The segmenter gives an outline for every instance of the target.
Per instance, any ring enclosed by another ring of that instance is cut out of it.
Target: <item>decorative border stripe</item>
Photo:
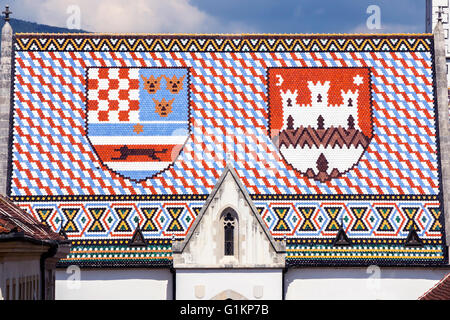
[[[391,265],[399,263],[404,264],[406,263],[419,265],[430,264],[438,264],[445,263],[446,259],[445,247],[439,246],[427,246],[415,248],[411,248],[400,246],[372,245],[360,246],[362,245],[347,247],[349,248],[335,247],[329,245],[304,245],[300,246],[288,246],[286,260],[288,266],[303,265],[330,264],[356,264],[367,265],[373,263],[380,265]]]
[[[112,239],[90,240],[74,240],[71,242],[73,247],[74,246],[88,246],[109,245],[128,245],[131,239],[127,238],[129,239]],[[171,239],[146,239],[147,245],[171,245],[172,241]]]
[[[144,201],[148,200],[153,201],[159,201],[163,200],[174,201],[199,200],[206,200],[209,194],[196,194],[186,195],[181,195],[85,195],[63,196],[11,196],[11,200],[15,202],[30,202],[65,201]],[[372,200],[395,201],[435,201],[439,200],[439,195],[336,195],[304,194],[289,194],[277,195],[265,194],[255,195],[256,194],[250,196],[252,200],[356,200]]]
[[[304,259],[344,259],[342,258],[351,259],[378,259],[383,258],[408,260],[409,259],[437,259],[442,260],[444,256],[429,256],[425,257],[421,256],[410,256],[406,258],[404,257],[406,256],[391,256],[391,255],[387,257],[382,255],[366,255],[362,256],[348,255],[344,256],[334,255],[319,256],[311,255],[302,255],[301,258]],[[297,256],[287,256],[287,258],[285,259],[298,258]]]
[[[348,248],[336,248],[332,249],[328,248],[310,248],[307,250],[311,253],[316,252],[331,252],[329,251],[336,252],[345,253],[345,252],[349,253],[366,252],[392,252],[413,253],[418,253],[416,252],[425,253],[437,253],[443,251],[440,249],[423,249],[419,250],[415,249],[399,249],[389,248],[385,249],[365,248],[356,248],[350,247]],[[287,249],[287,253],[295,253],[299,251],[296,249]],[[288,257],[296,257],[294,256],[288,255]],[[302,257],[306,257],[303,254]]]
[[[68,256],[58,262],[58,267],[74,264],[85,266],[146,266],[171,266],[172,260],[172,252],[171,243],[167,241],[157,244],[158,241],[148,241],[147,246],[141,247],[131,247],[126,244],[130,241],[126,241],[121,240],[119,245],[99,245],[99,241],[88,241],[89,244],[79,244],[80,241],[72,241],[72,247]],[[95,244],[92,242],[98,242]]]
[[[88,240],[72,240],[71,242],[73,246],[87,246],[112,245],[127,245],[131,239],[127,238],[128,239],[110,239]],[[381,244],[386,245],[399,244],[403,244],[405,241],[405,239],[394,239],[390,238],[382,239],[356,239],[352,238],[352,243],[359,244]],[[334,241],[334,237],[327,239],[304,239],[286,238],[286,244],[292,247],[299,244],[332,244]],[[147,245],[172,245],[172,239],[146,239]],[[442,239],[422,239],[423,244],[442,244]],[[183,238],[177,237],[176,240],[180,240]],[[284,238],[276,238],[276,240],[281,240]]]
[[[258,195],[251,195],[252,200],[356,200],[372,200],[395,201],[399,200],[404,201],[412,200],[410,201],[432,201],[439,200],[439,195],[347,195],[331,195],[309,194],[291,194],[279,195],[262,194]]]
[[[134,256],[132,257],[106,257],[103,259],[112,260],[120,260],[129,259],[144,260],[148,260],[155,259],[160,260],[163,258],[159,257],[151,257],[147,256],[141,257]],[[88,257],[75,257],[73,258],[68,258],[64,259],[64,261],[83,260],[91,260],[96,258]],[[169,257],[164,257],[164,259],[170,260],[173,258],[168,256]]]
[[[15,49],[19,51],[121,51],[136,52],[141,51],[164,52],[252,52],[260,51],[267,52],[278,52],[282,51],[299,52],[321,51],[334,52],[338,51],[369,52],[377,51],[381,52],[402,51],[410,51],[423,52],[430,51],[432,44],[432,35],[403,35],[375,36],[371,37],[354,35],[348,36],[339,35],[335,36],[317,36],[295,35],[278,36],[244,35],[225,36],[221,35],[212,36],[154,35],[128,36],[100,35],[96,34],[90,35],[54,35],[50,36],[31,34],[17,34],[16,38]]]
[[[381,245],[391,246],[394,245],[403,245],[405,241],[405,238],[397,239],[388,238],[372,239],[358,239],[352,238],[351,240],[353,244],[358,245],[364,244]],[[304,245],[308,245],[333,244],[335,240],[335,237],[331,238],[317,238],[311,239],[299,238],[301,239],[287,238],[286,240],[286,244],[291,247],[300,244]],[[428,244],[429,245],[443,245],[443,239],[420,239],[424,245]],[[278,237],[277,240],[281,240],[283,238]]]

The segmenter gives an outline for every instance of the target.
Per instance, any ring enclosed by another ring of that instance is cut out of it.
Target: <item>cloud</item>
[[[206,13],[194,5],[188,0],[135,0],[131,1],[127,0],[44,0],[40,1],[32,0],[16,0],[11,8],[16,18],[61,27],[67,27],[67,21],[72,17],[67,11],[71,5],[79,6],[81,29],[94,32],[131,33],[189,33],[248,32],[253,29],[240,22],[224,22],[217,18]]]
[[[298,0],[271,1],[267,0],[231,0],[227,1],[199,0],[31,0],[0,0],[1,4],[11,3],[13,17],[33,22],[67,28],[67,22],[74,21],[66,10],[72,5],[78,6],[81,14],[80,27],[86,31],[112,33],[259,33],[325,32],[354,33],[419,33],[424,31],[424,4],[414,3],[407,5],[409,0],[390,1],[386,0],[340,0],[338,7],[333,0],[322,0],[319,5],[316,0],[303,0],[300,5]],[[381,29],[370,30],[366,27],[365,20],[371,16],[365,10],[372,2],[377,3],[382,11]]]

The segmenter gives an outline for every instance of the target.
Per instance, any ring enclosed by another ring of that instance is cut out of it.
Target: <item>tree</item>
[[[317,161],[316,160],[317,167],[320,173],[321,172],[326,172],[328,169],[328,162],[324,154],[322,153],[321,153]]]
[[[324,129],[324,119],[320,114],[317,120],[318,122],[318,129]]]
[[[348,129],[350,130],[355,129],[355,125],[353,116],[351,115],[349,115],[348,120]]]
[[[294,120],[292,116],[290,114],[287,119],[287,129],[289,130],[293,130],[294,128]]]

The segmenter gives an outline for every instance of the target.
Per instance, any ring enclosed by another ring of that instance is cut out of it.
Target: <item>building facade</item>
[[[200,35],[14,34],[7,29],[2,40],[2,107],[9,131],[4,190],[17,205],[57,232],[65,233],[73,245],[68,256],[59,262],[56,277],[56,299],[417,299],[448,273],[448,227],[447,216],[449,176],[448,111],[444,30],[440,22],[432,34],[388,35]]]
[[[49,227],[44,225],[19,208],[5,197],[0,196],[0,300],[55,300],[55,270],[56,264],[60,258],[66,257],[70,250],[70,243],[61,236],[53,232]]]

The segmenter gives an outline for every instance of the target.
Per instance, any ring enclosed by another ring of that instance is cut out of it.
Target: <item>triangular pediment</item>
[[[147,245],[145,239],[139,226],[138,224],[137,226],[132,237],[130,241],[129,246],[145,246]]]
[[[342,226],[341,226],[333,243],[334,246],[351,246],[352,244],[345,231]]]
[[[423,245],[423,244],[415,229],[416,228],[411,228],[407,237],[405,241],[405,246],[408,247],[422,247]]]
[[[176,241],[173,245],[174,268],[247,268],[251,267],[260,268],[282,268],[285,264],[285,258],[286,246],[284,241],[276,241],[273,237],[262,219],[258,210],[253,203],[245,187],[232,167],[227,166],[210,194],[187,235],[183,241]],[[235,250],[231,256],[226,252],[224,243],[224,225],[221,217],[226,212],[233,212],[236,216],[236,233],[234,237]]]

